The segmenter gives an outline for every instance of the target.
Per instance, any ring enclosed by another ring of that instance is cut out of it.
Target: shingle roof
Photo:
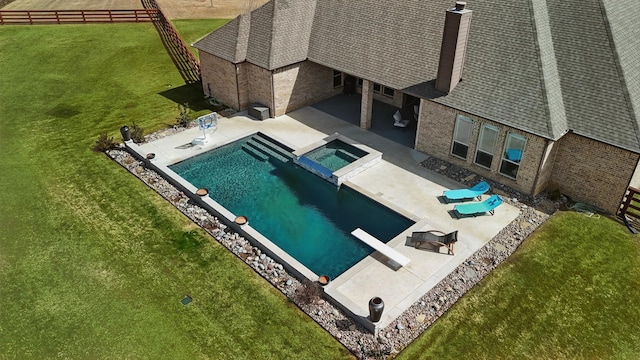
[[[193,46],[200,50],[236,63],[247,61],[267,69],[271,70],[302,61],[307,59],[309,40],[316,0],[273,0],[248,14],[243,14],[197,42]]]
[[[640,16],[640,8],[631,0],[512,0],[499,3],[475,0],[469,0],[467,7],[473,11],[463,79],[449,95],[433,90],[437,69],[445,11],[454,5],[454,0],[363,0],[353,1],[273,0],[251,14],[245,60],[269,69],[273,69],[307,59],[332,68],[425,98],[550,139],[557,139],[568,130],[608,143],[635,151],[640,150],[638,115],[640,111],[640,28],[636,25]],[[242,62],[242,21],[237,24],[231,22],[197,43],[197,48],[235,62]]]
[[[435,78],[441,41],[445,10],[453,5],[454,1],[448,0],[414,1],[400,0],[360,0],[348,2],[347,6],[336,6],[335,1],[318,1],[308,57],[310,60],[398,89],[402,89],[420,82]]]
[[[640,8],[635,0],[620,1],[618,0],[603,1],[611,32],[611,36],[618,56],[619,70],[627,92],[631,115],[635,115],[635,124],[640,123],[640,83],[640,26],[638,26],[640,19]]]
[[[497,7],[495,3],[479,2],[470,4],[467,8],[472,9],[473,13],[462,82],[448,95],[430,95],[436,101],[455,108],[547,138],[558,139],[567,129],[567,123],[563,97],[560,87],[547,10],[543,0],[514,0],[500,3]],[[423,89],[430,84],[423,84]]]
[[[560,78],[569,120],[569,128],[582,135],[625,148],[637,151],[640,146],[638,139],[638,120],[640,96],[640,33],[637,28],[640,21],[640,12],[637,1],[631,0],[566,2],[559,0],[548,0],[553,11],[550,15],[556,52],[560,71]]]
[[[221,27],[217,30],[202,38],[192,45],[199,50],[212,54],[234,63],[239,63],[246,60],[246,56],[251,16],[248,14],[242,14]]]

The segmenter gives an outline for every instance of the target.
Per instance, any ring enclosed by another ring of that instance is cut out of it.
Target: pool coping
[[[163,161],[150,152],[145,151],[142,147],[130,140],[123,142],[125,146],[134,157],[144,162],[145,167],[155,171],[171,184],[185,193],[197,204],[218,218],[222,222],[248,240],[255,246],[261,248],[264,253],[278,262],[290,273],[299,279],[305,279],[312,282],[317,282],[320,277],[326,274],[317,274],[293,257],[255,229],[250,226],[250,219],[244,224],[237,224],[236,219],[243,214],[235,214],[230,211],[210,197],[207,190],[204,195],[199,194],[199,189],[172,170],[169,166],[232,143],[239,140],[258,134],[262,134],[292,149],[295,148],[277,136],[267,131],[257,131],[246,134],[239,134],[213,146],[205,146],[196,154],[186,157],[180,157]],[[388,244],[397,243],[402,236],[407,230],[414,229],[415,224],[418,220],[417,216],[386,201],[380,197],[353,183],[346,183],[345,185],[364,196],[414,222],[414,224],[397,236],[391,239]],[[315,144],[322,144],[337,138],[345,142],[349,141],[355,146],[355,141],[336,133]],[[381,160],[381,153],[364,145],[358,144],[360,149],[372,151],[372,157],[380,157],[376,163]],[[340,274],[337,278],[373,255],[374,251]],[[369,321],[361,324],[370,331],[374,331]],[[344,310],[357,319],[356,315],[345,307]],[[361,169],[359,173],[367,169]]]

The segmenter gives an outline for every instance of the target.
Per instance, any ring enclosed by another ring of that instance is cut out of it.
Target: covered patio
[[[367,130],[402,145],[413,149],[416,137],[417,123],[413,118],[413,114],[412,109],[408,107],[401,110],[404,119],[410,119],[409,125],[405,128],[393,127],[393,115],[398,109],[397,107],[377,100],[373,100],[371,126],[371,128]],[[361,105],[362,96],[358,93],[353,94],[340,94],[311,105],[314,108],[341,120],[345,121],[360,127]]]

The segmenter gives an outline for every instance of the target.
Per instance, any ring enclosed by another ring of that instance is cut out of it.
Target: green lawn
[[[518,251],[468,293],[416,341],[400,354],[399,359],[640,359],[640,244],[637,236],[631,235],[625,227],[605,217],[590,218],[575,212],[555,214],[525,242]]]
[[[119,139],[118,127],[135,121],[150,132],[175,122],[177,103],[190,102],[196,115],[209,112],[198,86],[185,86],[149,23],[124,25],[0,26],[0,358],[138,358],[291,359],[335,359],[351,357],[345,349],[256,274],[128,172],[103,155],[89,151],[99,134],[105,131]],[[573,213],[559,213],[544,225],[509,259],[485,279],[398,357],[402,359],[460,358],[523,358],[542,359],[575,358],[638,359],[640,352],[640,244],[624,227],[603,217],[596,219]],[[225,21],[174,21],[189,44]],[[195,302],[185,307],[179,303],[184,294],[191,294]]]
[[[150,132],[175,122],[177,102],[190,101],[197,114],[209,112],[198,87],[185,87],[151,24],[121,25],[0,26],[0,358],[79,358],[187,359],[200,358],[229,359],[330,359],[351,357],[343,347],[255,273],[198,228],[172,206],[105,155],[89,151],[99,134],[105,131],[119,139],[118,127],[135,122]],[[214,28],[211,21],[180,21],[175,23],[190,43]],[[187,306],[179,304],[184,294],[191,294],[195,301]]]

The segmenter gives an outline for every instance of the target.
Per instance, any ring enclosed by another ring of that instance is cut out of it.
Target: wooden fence
[[[158,10],[158,16],[153,22],[160,37],[169,55],[183,78],[187,84],[195,83],[201,81],[201,71],[199,61],[190,50],[188,46],[181,37],[169,19],[165,17],[156,1],[157,0],[141,0],[142,4],[145,9]]]
[[[632,226],[637,229],[640,229],[640,190],[633,187],[629,187],[625,193],[617,215],[624,220],[628,227]]]
[[[159,10],[155,9],[137,9],[133,10],[0,10],[0,25],[27,25],[50,24],[73,24],[96,23],[113,23],[136,22],[150,22],[156,20],[159,15]]]

